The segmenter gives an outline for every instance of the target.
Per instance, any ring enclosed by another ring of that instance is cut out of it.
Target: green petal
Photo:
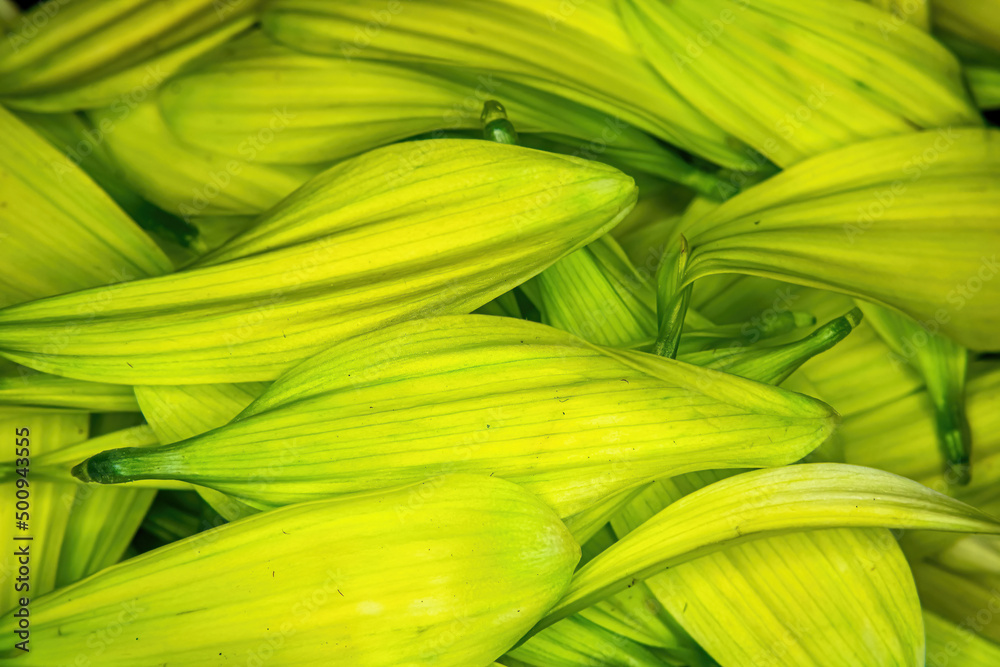
[[[564,518],[564,523],[579,543],[584,544],[605,527],[610,519],[621,511],[641,493],[647,485],[644,484],[613,494],[594,504],[582,511]]]
[[[144,415],[160,443],[169,444],[193,437],[224,425],[243,410],[267,388],[266,383],[244,383],[242,384],[136,386],[135,394]],[[219,514],[229,521],[255,514],[258,510],[215,490],[195,485],[195,491]]]
[[[717,369],[769,384],[780,384],[804,363],[830,349],[842,341],[858,326],[862,316],[860,310],[854,309],[841,317],[834,319],[800,340],[781,345],[737,346],[680,356],[685,361],[710,368]]]
[[[884,530],[851,529],[768,536],[743,544],[738,544],[658,573],[645,581],[655,598],[722,664],[826,665],[840,658],[846,664],[858,664],[866,654],[879,655],[878,664],[912,664],[918,656],[923,641],[919,613],[920,606],[907,564],[891,533]],[[723,477],[719,473],[706,472],[655,482],[611,523],[622,538],[676,499]]]
[[[775,536],[732,547],[663,572],[646,580],[656,597],[706,651],[722,665],[785,665],[792,667],[874,664],[885,665],[922,665],[924,642],[919,601],[908,564],[890,531],[882,529],[838,529]]]
[[[490,72],[486,75],[430,66],[410,67],[396,63],[308,55],[273,42],[257,31],[210,54],[178,76],[159,95],[167,122],[184,143],[235,158],[248,149],[247,139],[270,127],[262,159],[272,163],[295,164],[327,163],[417,135],[444,136],[445,132],[481,129],[482,102],[490,99],[501,100],[519,133],[552,136],[567,142],[566,149],[577,155],[651,173],[701,189],[708,195],[718,189],[713,178],[646,134],[606,114]]]
[[[145,199],[189,222],[197,216],[227,215],[253,215],[265,211],[298,188],[321,170],[319,166],[272,165],[265,163],[268,136],[273,137],[272,125],[244,138],[237,146],[239,157],[232,157],[187,146],[173,134],[163,119],[158,105],[154,99],[139,103],[120,103],[90,112],[89,117],[99,138],[107,143],[108,149],[120,167],[128,185]],[[274,111],[272,120],[281,121],[280,111]]]
[[[972,626],[976,633],[995,644],[1000,644],[1000,632],[995,623],[979,620],[987,614],[994,615],[1000,612],[1000,574],[994,572],[992,577],[979,578],[961,575],[933,562],[914,563],[912,569],[919,593],[925,609],[957,624],[965,623]],[[977,618],[977,612],[986,611]]]
[[[808,160],[729,200],[682,229],[693,249],[686,280],[719,273],[748,273],[838,291],[896,309],[969,348],[990,350],[1000,348],[1000,280],[993,279],[1000,268],[991,250],[996,247],[995,217],[1000,208],[1000,134],[992,130],[950,129],[858,144]]]
[[[267,385],[263,383],[174,386],[136,386],[135,391],[136,398],[147,421],[161,443],[168,444],[186,439],[224,425],[237,415],[265,390]]]
[[[863,320],[845,340],[838,344],[836,354],[817,355],[804,364],[801,369],[781,385],[786,388],[813,396],[835,407],[839,413],[848,417],[877,408],[923,389],[923,380],[912,366],[900,362],[869,322]],[[803,288],[792,294],[794,306],[807,308],[823,319],[856,305],[852,300],[835,293]]]
[[[690,152],[720,164],[738,168],[746,158],[744,145],[724,132],[680,96],[649,67],[621,22],[616,0],[592,0],[574,5],[569,12],[562,0],[485,0],[473,6],[441,0],[416,4],[394,13],[379,0],[332,4],[321,0],[282,0],[268,3],[261,17],[264,33],[281,43],[302,51],[350,59],[368,59],[424,65],[429,62],[474,75],[497,73],[501,79],[538,88],[609,115]],[[367,36],[374,16],[379,17],[377,40]]]
[[[29,566],[30,599],[56,588],[61,546],[70,517],[68,508],[72,506],[78,484],[71,481],[56,484],[34,476],[34,457],[87,438],[89,415],[82,412],[34,409],[0,409],[0,429],[9,436],[10,447],[5,448],[0,464],[17,467],[17,460],[26,445],[31,463],[24,475],[16,473],[0,482],[0,491],[5,499],[4,506],[9,509],[8,520],[0,522],[0,537],[7,546],[0,555],[0,608],[5,612],[14,608],[27,591],[14,589],[17,582],[19,564],[14,551],[26,546],[32,555]],[[15,503],[16,479],[27,479],[29,497],[25,531],[16,527]],[[27,537],[32,540],[15,539]]]
[[[141,197],[126,184],[125,175],[110,152],[102,137],[82,113],[57,113],[45,114],[21,112],[17,116],[66,156],[62,165],[52,167],[59,172],[71,169],[74,164],[82,169],[142,228],[158,236],[159,240],[168,239],[186,246],[197,245],[199,229],[155,206]]]
[[[71,513],[66,525],[59,561],[56,583],[57,587],[62,587],[83,579],[120,561],[157,493],[155,489],[141,488],[95,488],[91,486],[79,486],[71,502]]]
[[[684,284],[684,279],[690,254],[690,247],[682,234],[676,246],[665,251],[657,275],[657,306],[658,334],[653,346],[653,352],[661,356],[676,358],[679,346],[682,327],[685,320],[693,287]]]
[[[214,488],[262,509],[302,500],[417,480],[443,471],[493,474],[521,483],[567,517],[608,496],[657,476],[709,468],[783,465],[799,459],[830,434],[837,416],[817,401],[733,376],[642,353],[600,348],[541,324],[505,318],[470,315],[419,320],[387,328],[340,343],[287,373],[227,426],[160,450],[122,450],[105,453],[79,466],[80,477],[105,482],[144,478],[178,479]]]
[[[604,628],[644,645],[660,649],[659,653],[669,656],[675,660],[689,662],[694,665],[711,664],[710,660],[691,637],[673,619],[643,582],[638,582],[629,588],[591,606],[571,618],[585,618]]]
[[[977,510],[906,479],[880,471],[838,464],[808,464],[744,473],[710,485],[675,502],[583,567],[575,576],[570,591],[537,630],[626,587],[631,580],[642,580],[667,568],[757,536],[830,527],[886,527],[1000,534],[1000,524]]]
[[[886,21],[885,14],[859,2],[816,0],[805,5],[791,0],[768,0],[739,4],[721,0],[623,0],[619,4],[625,26],[634,35],[653,68],[685,99],[732,135],[750,145],[773,162],[785,168],[804,159],[861,140],[907,133],[913,129],[983,124],[963,86],[956,59],[934,39],[904,22],[895,30],[878,30]]]
[[[626,258],[617,243],[607,235],[586,247],[564,258],[538,275],[533,282],[538,288],[543,322],[559,329],[573,333],[597,344],[615,347],[632,347],[648,341],[655,336],[655,296],[648,284]]]
[[[574,616],[563,620],[537,634],[524,644],[509,652],[508,656],[525,665],[541,667],[661,667],[664,663],[650,650],[631,640],[616,634],[580,616]]]
[[[965,411],[965,388],[969,351],[945,337],[926,330],[912,320],[895,312],[872,305],[859,304],[878,333],[902,362],[914,365],[923,378],[934,408],[939,442],[948,470],[948,479],[954,484],[967,484],[970,478],[970,453],[972,446],[970,429]]]
[[[80,379],[138,384],[180,384],[268,380],[336,340],[397,321],[430,314],[471,311],[534,275],[563,256],[600,236],[630,210],[636,194],[631,179],[603,164],[482,141],[441,140],[389,146],[337,165],[309,183],[245,232],[182,273],[39,301],[0,312],[0,353],[27,366]],[[67,327],[74,327],[75,334],[53,353],[42,343]],[[99,302],[97,313],[85,318],[77,314],[84,305]]]
[[[1000,67],[968,65],[965,70],[969,85],[979,107],[985,110],[991,110],[1000,108]]]
[[[95,412],[131,412],[139,410],[134,393],[131,386],[89,382],[30,372],[15,376],[10,375],[0,377],[0,405],[30,405],[42,407],[54,407],[77,408]]]
[[[962,623],[953,623],[931,612],[925,610],[923,614],[926,637],[926,646],[927,664],[933,667],[940,665],[960,665],[964,667],[992,667],[1000,662],[1000,646],[975,634],[968,626]]]
[[[935,29],[949,35],[953,35],[990,48],[996,52],[1000,52],[1000,17],[997,13],[995,3],[991,0],[934,0],[932,17]]]
[[[846,417],[838,432],[845,445],[845,460],[854,464],[878,468],[911,478],[939,491],[971,499],[977,494],[992,490],[1000,479],[1000,412],[996,408],[996,397],[1000,387],[1000,364],[990,363],[976,369],[967,386],[966,410],[974,446],[971,462],[976,474],[967,487],[956,487],[953,476],[945,474],[932,401],[925,392],[914,393],[862,414]]]
[[[72,661],[93,643],[94,634],[117,622],[122,640],[107,642],[99,659],[105,667],[123,667],[167,661],[191,666],[219,664],[220,654],[237,660],[267,650],[283,664],[340,663],[385,667],[422,662],[457,667],[488,664],[509,648],[565,591],[581,551],[551,510],[514,484],[489,477],[450,476],[395,490],[298,505],[227,524],[129,560],[58,592],[31,599],[31,651],[16,658],[25,665],[53,665]],[[11,638],[17,620],[8,614],[0,622],[0,633]],[[4,646],[0,657],[12,657],[14,649]]]
[[[26,12],[0,46],[0,100],[12,107],[45,112],[67,111],[141,100],[188,60],[252,25],[255,2],[240,1],[224,4],[209,0],[181,0],[170,3],[150,3],[143,0],[126,0],[112,3],[97,2],[41,4]]]
[[[0,133],[8,139],[0,156],[0,177],[5,182],[0,201],[0,302],[5,305],[92,286],[160,274],[171,269],[170,261],[133,221],[85,174],[11,113],[0,107]],[[101,306],[96,300],[79,306],[91,311]],[[59,345],[59,338],[47,342]],[[52,244],[54,236],[60,240]]]
[[[886,32],[895,31],[902,22],[906,22],[924,31],[930,31],[930,13],[929,0],[870,0],[870,4],[890,14],[892,17],[886,17],[879,23],[879,27]]]

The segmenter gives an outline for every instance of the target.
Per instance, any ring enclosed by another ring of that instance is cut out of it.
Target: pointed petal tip
[[[860,308],[855,307],[843,316],[852,329],[858,326],[864,318],[863,314]]]
[[[88,459],[78,464],[71,469],[71,474],[80,481],[85,483],[89,483],[94,481],[90,476],[87,469]]]
[[[136,448],[126,448],[115,450],[110,450],[98,453],[73,467],[71,471],[72,475],[84,483],[115,484],[131,481],[135,478],[124,473],[120,464],[123,458],[127,458],[130,451]]]
[[[945,463],[944,478],[950,487],[960,487],[967,486],[971,481],[971,462],[969,452],[971,444],[967,435],[961,428],[948,428],[939,434],[942,450],[945,457]]]

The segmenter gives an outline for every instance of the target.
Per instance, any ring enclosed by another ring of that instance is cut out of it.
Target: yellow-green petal
[[[626,587],[632,579],[642,580],[669,567],[761,535],[834,527],[886,527],[1000,534],[1000,522],[969,506],[906,479],[881,471],[840,464],[809,464],[748,472],[717,482],[676,501],[578,571],[566,596],[536,629],[540,629]]]
[[[14,115],[0,107],[0,132],[5,138],[5,149],[0,154],[0,174],[5,184],[0,199],[0,303],[4,305],[93,286],[161,274],[171,269],[170,261],[139,227],[83,172]],[[102,305],[98,300],[78,304],[82,312],[93,312]],[[64,330],[44,343],[58,347]]]
[[[249,660],[266,652],[268,665],[340,664],[394,667],[425,664],[460,667],[488,664],[509,648],[563,594],[581,552],[552,511],[515,484],[489,477],[449,476],[394,490],[298,505],[227,524],[116,565],[74,585],[32,600],[30,651],[17,657],[24,666],[62,664],[91,653],[95,638],[112,623],[121,630],[120,640],[104,643],[99,663],[106,667],[129,667],[166,661],[190,666],[219,665],[220,659]],[[0,622],[0,633],[11,638],[17,620],[7,614]],[[0,657],[11,658],[15,650],[8,645],[0,649]]]
[[[826,438],[836,424],[836,414],[820,402],[731,375],[641,353],[602,348],[544,325],[515,319],[472,315],[416,320],[359,336],[334,346],[288,372],[226,427],[157,450],[118,450],[102,454],[77,467],[80,478],[107,483],[147,478],[183,480],[215,489],[261,509],[304,500],[404,483],[447,471],[494,474],[522,484],[567,517],[609,496],[657,476],[713,468],[783,465],[798,460]]]
[[[180,0],[168,3],[131,0],[104,2],[91,0],[78,2],[54,1],[40,3],[23,15],[0,45],[0,101],[13,107],[35,111],[56,112],[118,104],[126,105],[144,99],[185,62],[245,29],[253,23],[257,2],[253,0],[235,0],[223,3],[216,0]]]
[[[256,31],[209,54],[176,77],[158,96],[166,121],[183,142],[218,154],[239,157],[251,148],[247,139],[264,131],[267,141],[260,154],[263,161],[285,164],[329,163],[393,142],[420,135],[442,137],[447,132],[480,130],[483,104],[488,100],[501,100],[515,128],[530,147],[533,142],[525,135],[537,135],[566,143],[567,152],[688,184],[709,195],[719,189],[712,177],[643,132],[607,114],[490,72],[486,74],[425,65],[418,67],[385,61],[310,55],[279,44]]]
[[[374,59],[423,65],[430,62],[475,75],[495,74],[497,78],[531,86],[600,111],[688,151],[722,165],[738,168],[747,158],[747,147],[718,127],[668,85],[649,67],[620,18],[617,0],[591,0],[568,7],[563,0],[481,0],[474,5],[445,0],[426,1],[400,7],[394,12],[379,0],[332,4],[321,0],[280,0],[268,3],[260,16],[264,32],[279,42],[306,52],[351,59]],[[378,30],[377,39],[368,35],[374,16]]]
[[[255,215],[267,210],[299,187],[321,170],[321,166],[274,165],[266,163],[267,136],[273,137],[275,127],[280,128],[282,109],[272,109],[270,125],[258,128],[233,147],[239,152],[238,158],[189,146],[176,137],[164,121],[158,103],[153,99],[141,103],[115,105],[90,111],[88,117],[120,168],[128,185],[145,199],[189,222],[199,216],[226,215]]]
[[[440,140],[399,144],[372,151],[326,171],[268,213],[254,226],[184,271],[161,278],[144,280],[44,300],[0,311],[0,354],[36,369],[80,379],[135,384],[186,384],[272,380],[286,369],[338,339],[406,319],[440,313],[469,312],[533,276],[558,259],[602,235],[630,210],[636,196],[632,179],[602,164],[483,141]],[[43,342],[72,326],[75,333],[53,351]],[[84,304],[100,303],[91,317],[78,315]]]
[[[901,311],[931,330],[947,336],[970,349],[1000,349],[1000,266],[994,253],[998,238],[995,221],[1000,208],[1000,133],[990,130],[949,128],[856,144],[806,161],[737,196],[690,223],[683,231],[693,249],[686,280],[722,273],[748,273],[841,292]]]
[[[815,155],[862,140],[908,133],[915,129],[983,124],[963,85],[957,60],[929,35],[904,22],[894,31],[878,30],[886,14],[860,2],[773,0],[737,3],[726,0],[622,0],[619,5],[626,28],[633,34],[652,67],[687,101],[732,135],[749,144],[776,165],[787,167]]]

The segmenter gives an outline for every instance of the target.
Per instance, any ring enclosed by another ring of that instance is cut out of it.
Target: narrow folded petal
[[[731,0],[622,0],[619,5],[626,28],[632,33],[652,67],[687,101],[723,128],[782,168],[815,155],[862,140],[908,133],[914,129],[983,124],[963,85],[958,62],[944,47],[918,28],[901,21],[895,30],[879,30],[889,17],[862,2],[771,0],[738,3]]]
[[[394,490],[294,506],[231,523],[128,560],[83,581],[46,596],[33,597],[31,609],[31,652],[17,656],[25,666],[69,663],[87,652],[95,634],[113,625],[121,630],[121,640],[106,643],[99,659],[105,667],[123,667],[167,661],[194,666],[219,664],[220,654],[236,660],[266,649],[285,665],[334,664],[394,667],[421,663],[459,667],[487,664],[505,652],[564,593],[581,551],[551,510],[515,484],[489,477],[449,476]],[[0,623],[0,632],[10,636],[17,621],[8,613]],[[0,657],[11,658],[13,648],[3,647]]]
[[[253,147],[246,139],[263,132],[261,159],[269,163],[296,164],[330,163],[393,142],[420,135],[443,137],[447,132],[482,130],[481,114],[486,100],[500,100],[525,145],[532,146],[531,134],[565,143],[566,152],[690,185],[708,195],[720,190],[714,178],[647,134],[610,115],[508,77],[499,72],[481,73],[425,64],[418,66],[394,62],[307,54],[275,42],[259,32],[252,32],[191,64],[158,95],[166,121],[184,143],[231,157],[244,157]]]
[[[599,163],[483,141],[441,140],[392,145],[357,157],[326,171],[268,213],[256,225],[182,272],[43,300],[0,311],[0,354],[33,368],[80,379],[135,384],[178,384],[272,380],[291,366],[337,340],[398,321],[438,313],[469,312],[533,276],[558,259],[602,235],[629,211],[637,195],[631,177]],[[95,304],[85,317],[79,313],[90,304]]]
[[[728,374],[646,354],[601,348],[544,325],[508,318],[471,315],[416,320],[350,339],[306,361],[282,377],[227,426],[158,450],[112,450],[82,463],[75,472],[83,479],[107,483],[148,478],[184,480],[212,488],[261,508],[412,481],[447,471],[493,474],[522,484],[567,517],[614,493],[662,475],[712,468],[784,465],[799,459],[830,435],[837,415],[820,402]]]
[[[161,274],[171,269],[170,261],[149,237],[82,171],[13,114],[0,107],[0,132],[5,138],[5,148],[0,154],[0,177],[4,183],[0,204],[0,305],[8,305],[41,297],[99,285]],[[82,312],[98,307],[96,300],[80,306]],[[51,242],[55,234],[59,243]]]
[[[642,580],[675,565],[763,535],[836,527],[883,527],[1000,534],[1000,522],[974,508],[901,477],[875,470],[840,464],[807,464],[743,473],[715,483],[678,500],[604,551],[577,572],[567,595],[536,629],[540,629],[624,588],[633,580]]]
[[[119,166],[129,187],[157,206],[188,221],[199,216],[221,215],[232,216],[258,214],[268,209],[298,188],[321,170],[321,166],[275,165],[266,162],[267,137],[274,137],[274,124],[257,127],[237,141],[232,148],[240,154],[235,157],[189,146],[176,137],[166,124],[155,99],[129,105],[116,105],[92,110],[88,115],[100,140],[106,142],[109,151]],[[280,110],[273,110],[269,120],[280,119]]]
[[[737,196],[692,222],[683,231],[693,249],[686,280],[722,273],[748,273],[841,292],[902,311],[931,331],[940,333],[971,349],[992,350],[1000,348],[1000,269],[995,252],[1000,246],[995,220],[1000,209],[1000,133],[990,130],[950,128],[857,144],[806,161]]]
[[[44,112],[68,111],[127,103],[144,98],[187,61],[246,29],[253,23],[257,2],[253,0],[235,0],[223,3],[216,0],[179,0],[171,3],[126,0],[117,2],[58,2],[37,5],[12,25],[10,34],[0,44],[0,100],[11,107]]]
[[[493,75],[543,90],[610,115],[685,150],[725,166],[738,168],[748,159],[747,146],[726,133],[669,86],[649,66],[621,20],[616,0],[593,0],[568,6],[563,0],[482,0],[474,5],[446,0],[434,0],[411,4],[393,12],[380,0],[366,0],[348,3],[331,3],[320,0],[280,0],[268,3],[260,17],[265,34],[294,49],[349,59],[382,60],[423,65],[430,62],[478,75]],[[377,28],[377,37],[368,34]]]

